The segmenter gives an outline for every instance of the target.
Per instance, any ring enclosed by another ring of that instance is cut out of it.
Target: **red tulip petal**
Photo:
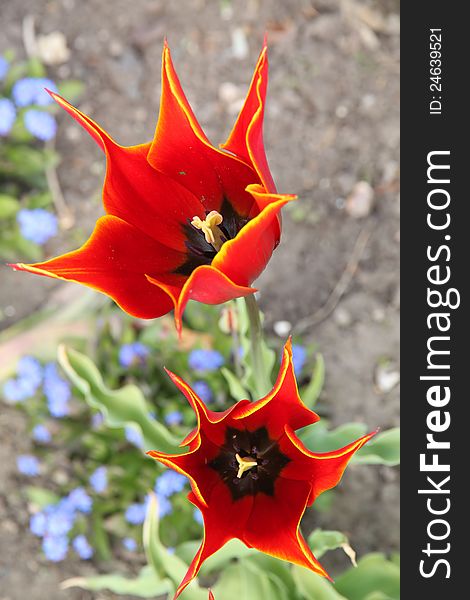
[[[191,444],[201,430],[210,441],[216,445],[220,445],[224,443],[226,425],[223,422],[243,406],[251,404],[249,400],[241,400],[224,411],[218,412],[213,411],[207,408],[205,404],[186,382],[172,372],[166,370],[173,382],[185,396],[196,414],[197,418],[197,427],[186,437],[180,446],[186,446]],[[223,427],[216,427],[214,426],[222,423]]]
[[[372,438],[378,431],[371,432],[339,450],[323,453],[312,452],[306,448],[290,426],[286,426],[286,435],[291,444],[286,444],[284,439],[280,441],[280,450],[288,455],[291,460],[283,469],[281,476],[289,480],[309,480],[312,486],[312,490],[308,502],[309,506],[321,493],[334,487],[338,484],[348,463],[354,454]]]
[[[107,168],[103,191],[103,203],[107,213],[114,215],[133,225],[161,243],[175,249],[185,250],[183,225],[195,216],[205,217],[204,209],[200,201],[183,186],[153,168],[146,159],[151,144],[146,144],[130,147],[124,147],[117,144],[97,123],[56,94],[50,94],[75,120],[80,123],[97,142],[106,154]]]
[[[54,92],[49,91],[49,93],[55,101],[75,119],[93,138],[103,151],[112,146],[117,146],[116,142],[111,138],[107,132],[102,129],[99,125],[86,115],[73,106],[63,98]]]
[[[295,377],[292,356],[292,346],[290,338],[285,344],[282,361],[277,380],[272,391],[262,399],[248,404],[239,406],[233,415],[234,419],[243,423],[246,428],[252,431],[264,425],[268,429],[271,439],[278,439],[283,435],[286,424],[294,430],[319,421],[318,415],[306,407],[300,398]]]
[[[182,288],[175,285],[175,281],[174,277],[157,276],[153,277],[149,275],[148,279],[151,283],[165,291],[171,299],[173,303],[175,311],[175,322],[177,330],[181,333],[182,325],[182,315],[189,300],[195,300],[207,304],[220,304],[237,297],[242,297],[254,293],[256,289],[235,284],[228,276],[212,266],[207,265],[203,265],[196,268],[191,274],[184,284]]]
[[[263,138],[263,128],[264,108],[268,77],[268,66],[267,47],[265,43],[259,57],[245,102],[229,137],[221,147],[232,152],[253,166],[266,190],[275,193],[276,189],[268,165],[265,152]]]
[[[148,281],[144,271],[157,274],[161,270],[171,269],[181,263],[181,254],[170,249],[149,237],[131,225],[114,216],[108,215],[99,219],[89,240],[79,249],[42,263],[29,265],[20,263],[13,268],[64,280],[78,282],[111,296],[121,308],[132,315],[141,318],[156,318],[172,310],[172,303],[168,295]]]
[[[209,594],[209,600],[215,600],[214,596],[211,590],[210,589],[208,590]]]
[[[224,273],[227,277],[241,285],[248,286],[259,276],[266,266],[279,240],[279,228],[278,215],[283,206],[296,197],[294,196],[281,196],[270,203],[254,218],[243,227],[235,238],[224,243],[221,249],[212,261],[212,266]]]
[[[219,483],[212,492],[208,508],[200,507],[204,518],[204,539],[183,580],[177,590],[174,598],[176,599],[197,574],[203,562],[232,538],[238,538],[243,539],[243,532],[253,506],[253,498],[248,496],[234,503],[228,490],[223,483]],[[198,506],[197,498],[190,498]],[[230,515],[229,520],[226,515]]]
[[[165,44],[162,57],[162,88],[159,118],[154,138],[148,153],[147,159],[154,168],[173,178],[198,197],[207,210],[219,210],[225,196],[242,216],[247,216],[253,204],[253,199],[245,190],[246,186],[257,181],[257,175],[250,167],[237,158],[212,146],[196,119],[183,91],[172,62],[169,47]]]
[[[253,505],[242,540],[249,546],[276,557],[305,567],[317,573],[330,579],[327,573],[315,558],[300,532],[300,521],[306,509],[311,487],[308,482],[284,480],[281,476],[276,483],[274,496],[263,494],[256,494]]]

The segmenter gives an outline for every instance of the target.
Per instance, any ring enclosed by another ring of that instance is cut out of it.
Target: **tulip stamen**
[[[203,232],[206,242],[210,244],[218,251],[219,251],[226,240],[222,232],[218,226],[222,223],[223,219],[222,215],[214,210],[207,214],[205,220],[199,219],[201,218],[195,215],[191,221],[191,225],[197,229]]]
[[[246,457],[242,457],[238,454],[236,454],[235,457],[239,465],[237,476],[240,479],[245,471],[247,471],[254,467],[258,466],[257,461],[250,456]]]

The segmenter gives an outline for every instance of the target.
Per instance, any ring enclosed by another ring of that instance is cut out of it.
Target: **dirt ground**
[[[71,77],[83,80],[87,88],[79,107],[98,121],[122,144],[138,144],[151,138],[157,117],[160,88],[160,59],[163,36],[167,36],[179,76],[189,99],[210,140],[224,141],[246,91],[265,31],[268,35],[270,51],[270,78],[265,134],[269,162],[279,191],[298,194],[301,201],[285,212],[283,240],[258,284],[263,292],[260,300],[270,326],[282,318],[299,324],[307,339],[314,340],[326,359],[327,379],[322,401],[335,425],[354,419],[384,429],[398,424],[398,386],[390,386],[390,377],[380,376],[380,365],[387,364],[393,375],[398,372],[399,256],[398,152],[399,148],[399,29],[397,0],[356,0],[216,1],[86,0],[2,0],[0,8],[0,53],[8,47],[24,55],[23,19],[34,15],[36,34],[63,31],[71,52],[70,60],[50,71],[57,79]],[[58,591],[60,580],[93,571],[93,567],[71,559],[58,566],[42,561],[37,542],[28,532],[26,508],[18,490],[14,464],[15,455],[29,448],[20,414],[3,407],[0,422],[0,600],[52,600],[113,597],[72,590]],[[398,473],[396,469],[353,467],[336,494],[333,517],[320,515],[317,522],[325,528],[345,530],[359,555],[372,550],[387,551],[398,548]],[[75,228],[87,235],[100,211],[99,194],[105,163],[98,149],[69,117],[60,116],[58,147],[63,157],[58,173],[64,196],[75,218]],[[0,265],[0,329],[42,306],[56,282],[13,272]],[[74,246],[68,231],[47,248],[51,255]],[[354,187],[363,180],[371,186]]]

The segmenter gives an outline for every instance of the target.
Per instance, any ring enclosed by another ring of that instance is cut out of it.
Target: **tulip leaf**
[[[152,567],[148,565],[142,568],[139,574],[136,578],[128,578],[118,573],[86,577],[79,577],[66,580],[61,584],[61,589],[67,589],[73,587],[79,587],[83,589],[94,591],[108,590],[119,595],[129,595],[144,598],[154,598],[161,595],[169,594],[173,594],[175,589],[173,584],[170,579],[166,578],[161,579],[156,574]]]
[[[221,367],[221,372],[227,383],[229,388],[230,395],[234,401],[238,401],[244,399],[249,398],[249,394],[241,383],[235,375],[230,370],[225,367]]]
[[[6,195],[0,193],[0,219],[5,219],[12,216],[16,214],[20,207],[20,205],[17,199],[11,196]]]
[[[25,490],[26,496],[29,502],[37,506],[40,510],[51,504],[55,504],[60,501],[60,496],[49,490],[44,488],[33,486],[27,486]]]
[[[295,592],[295,585],[293,579],[291,570],[288,562],[276,558],[260,552],[257,552],[249,558],[250,562],[258,567],[270,576],[272,575],[284,583],[284,586],[294,594],[293,598],[299,598]]]
[[[328,430],[328,422],[323,420],[305,428],[301,431],[299,436],[305,445],[311,450],[317,452],[326,452],[338,449],[350,443],[364,435],[367,430],[366,425],[359,423],[348,423],[340,426],[334,429]]]
[[[241,561],[225,568],[216,584],[212,587],[215,599],[228,600],[286,600],[287,596],[287,591],[285,587],[279,579],[275,579],[252,564],[247,561]]]
[[[308,600],[350,600],[349,596],[344,596],[337,592],[330,582],[325,578],[305,568],[294,565],[292,569],[292,572],[295,584],[302,597]]]
[[[150,500],[148,504],[147,513],[143,528],[143,540],[146,556],[148,562],[159,576],[168,576],[177,587],[183,579],[188,569],[188,565],[180,558],[175,554],[170,553],[166,547],[161,543],[159,535],[158,501],[156,495],[150,491]],[[181,595],[182,600],[207,600],[207,591],[200,588],[195,579],[185,590]]]
[[[311,549],[316,558],[319,558],[324,555],[327,551],[341,548],[351,560],[354,565],[355,563],[355,553],[349,544],[348,538],[343,533],[336,531],[321,530],[320,528],[313,531],[308,538],[308,542]]]
[[[352,460],[357,464],[381,464],[390,466],[394,466],[400,464],[400,428],[396,427],[382,432],[377,435],[367,444],[358,451]]]
[[[61,345],[58,352],[58,360],[67,375],[72,382],[84,396],[87,403],[92,407],[102,412],[108,426],[114,428],[121,428],[127,425],[137,426],[141,431],[146,448],[171,453],[182,451],[178,449],[177,442],[165,427],[151,418],[144,398],[138,387],[134,385],[127,385],[118,390],[112,391],[107,388],[98,369],[88,357],[74,350]]]
[[[325,377],[325,365],[323,357],[320,353],[317,353],[316,360],[312,377],[308,385],[304,386],[300,393],[303,402],[311,409],[315,406],[323,388]]]
[[[370,600],[370,596],[375,593],[381,592],[384,597],[393,600],[399,600],[400,596],[400,570],[397,564],[386,559],[384,555],[379,553],[373,553],[365,556],[359,561],[357,567],[350,569],[337,578],[335,586],[339,593],[346,594],[349,600]],[[376,595],[377,600],[382,597]]]

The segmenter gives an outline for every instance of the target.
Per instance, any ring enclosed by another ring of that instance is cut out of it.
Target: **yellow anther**
[[[222,223],[223,219],[222,215],[216,211],[212,211],[206,216],[205,220],[201,220],[198,216],[194,216],[190,224],[204,233],[205,239],[211,245],[217,250],[221,250],[220,249],[225,240],[218,226]]]
[[[238,453],[235,456],[237,461],[239,465],[237,476],[237,478],[241,478],[244,472],[258,465],[257,461],[250,457],[240,457]]]

